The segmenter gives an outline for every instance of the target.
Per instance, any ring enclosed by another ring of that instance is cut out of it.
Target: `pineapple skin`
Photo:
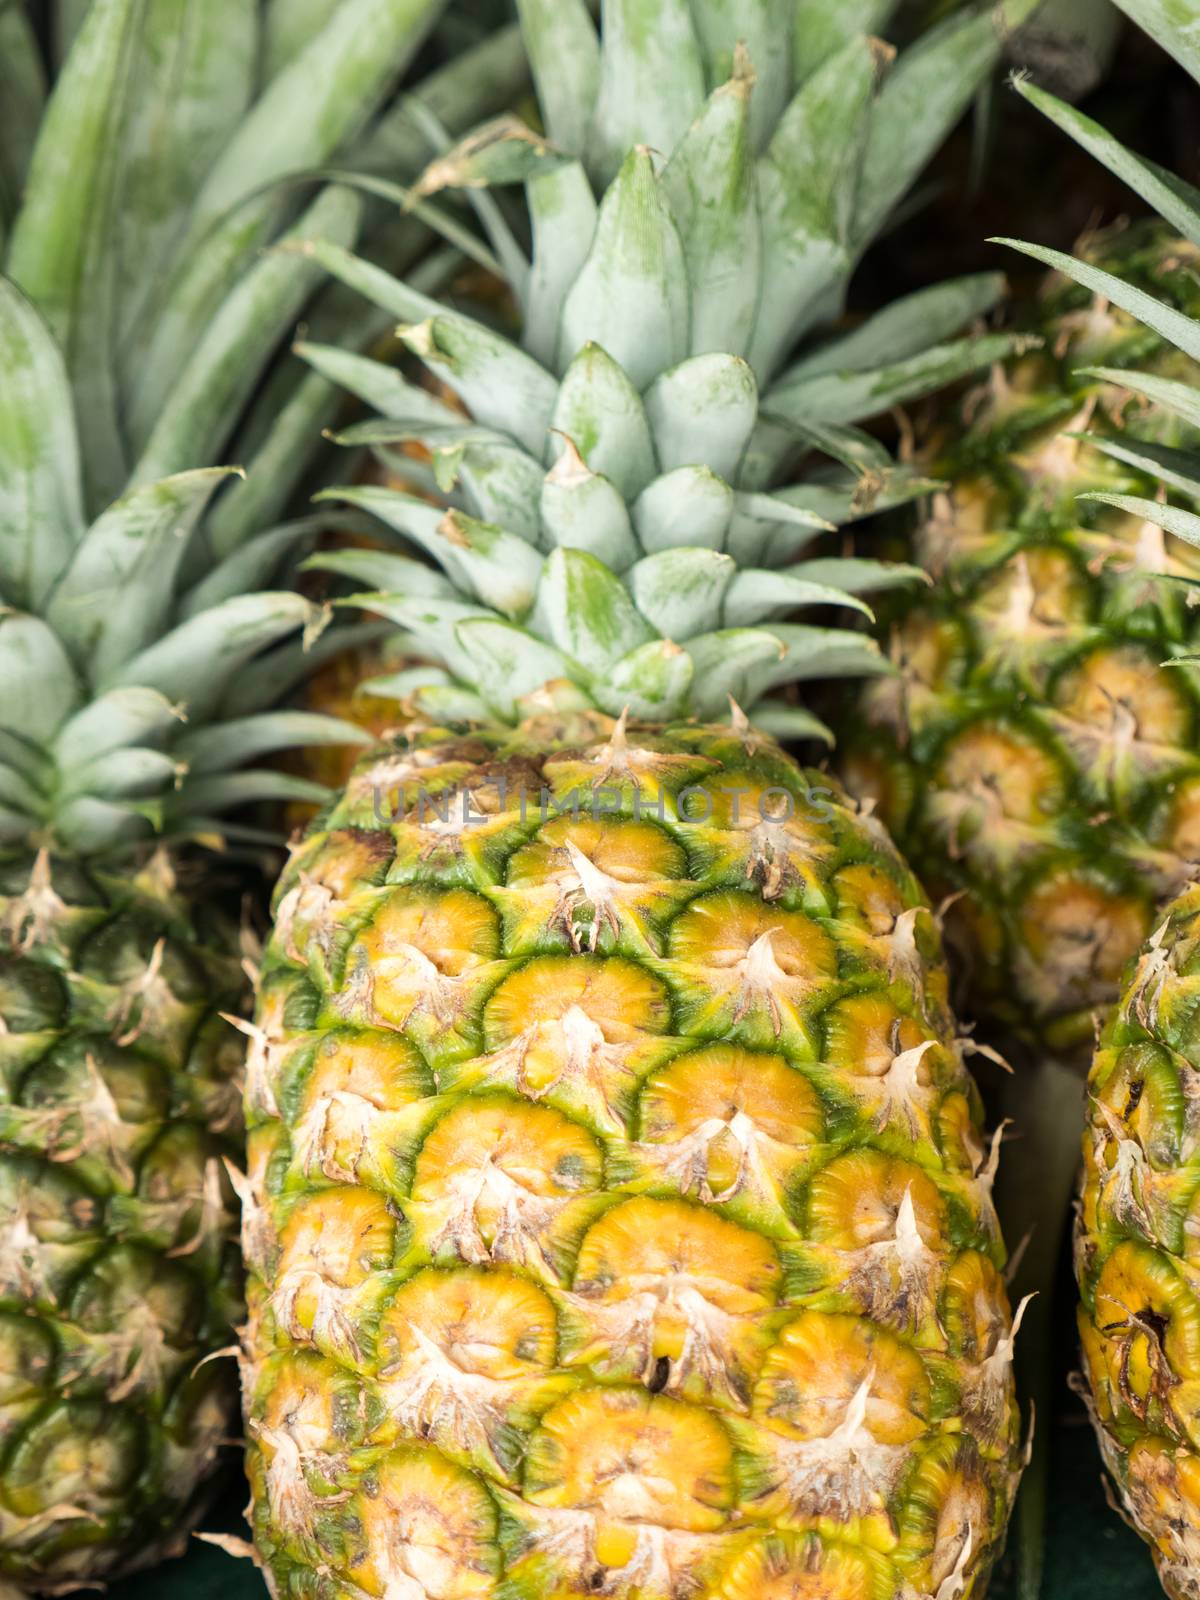
[[[222,1162],[240,1151],[242,1040],[220,1014],[245,1002],[236,932],[211,915],[207,927],[189,925],[165,855],[120,880],[44,853],[0,859],[0,1060],[4,1072],[0,1110],[0,1308],[0,1575],[18,1592],[62,1592],[179,1554],[205,1508],[219,1451],[236,1434],[236,1383],[230,1361],[206,1359],[230,1343],[241,1305],[235,1198]]]
[[[642,1600],[981,1595],[1004,1529],[1020,1466],[1009,1313],[977,1096],[950,1016],[937,929],[918,886],[876,823],[746,725],[630,728],[596,712],[554,712],[500,732],[410,726],[405,743],[363,761],[343,796],[297,849],[279,886],[247,1079],[249,1169],[242,1241],[250,1275],[243,1369],[257,1556],[275,1596],[554,1600],[597,1593]]]
[[[1089,1119],[1083,1143],[1084,1171],[1076,1234],[1076,1268],[1081,1297],[1079,1324],[1090,1407],[1105,1460],[1131,1518],[1151,1548],[1161,1581],[1174,1600],[1194,1600],[1200,1593],[1200,1392],[1196,1346],[1200,1317],[1196,1280],[1196,1111],[1192,1082],[1200,1063],[1195,1001],[1200,990],[1200,885],[1194,883],[1172,904],[1140,955],[1102,1037],[1089,1077]]]
[[[919,447],[947,488],[933,497],[912,549],[932,585],[883,613],[882,639],[897,675],[868,685],[839,729],[842,779],[853,794],[878,800],[881,814],[936,902],[945,896],[947,944],[962,955],[968,1011],[1060,1051],[1091,1047],[1093,1012],[1115,1000],[1122,972],[1150,931],[1157,908],[1186,882],[1200,853],[1200,690],[1190,669],[1162,665],[1196,649],[1200,634],[1186,588],[1170,578],[1200,578],[1200,553],[1134,514],[1078,495],[1156,495],[1158,482],[1141,468],[1070,436],[1086,432],[1135,453],[1139,444],[1194,444],[1180,425],[1144,397],[1078,369],[1139,367],[1165,379],[1195,382],[1195,366],[1127,314],[1055,275],[1046,279],[1038,306],[1040,347],[1010,362],[932,428]],[[1196,250],[1155,223],[1095,236],[1081,246],[1083,257],[1183,310],[1197,311]]]

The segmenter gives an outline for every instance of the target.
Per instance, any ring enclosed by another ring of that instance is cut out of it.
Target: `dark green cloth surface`
[[[1146,1547],[1105,1504],[1097,1449],[1081,1405],[1065,1396],[1053,1436],[1051,1478],[1053,1489],[1043,1600],[1163,1600]],[[110,1588],[108,1600],[264,1600],[266,1589],[250,1562],[235,1560],[217,1549],[194,1543],[186,1558]],[[209,1527],[244,1537],[246,1530],[237,1512],[244,1495],[239,1483],[219,1514],[209,1519]],[[1013,1600],[1011,1576],[1003,1566],[991,1588],[992,1600]]]

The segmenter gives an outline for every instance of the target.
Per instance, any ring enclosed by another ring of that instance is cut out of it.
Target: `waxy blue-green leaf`
[[[561,371],[589,341],[600,345],[623,369],[638,390],[688,355],[689,303],[682,244],[648,149],[632,149],[602,201],[591,250],[565,301],[560,325],[558,366]]]
[[[1148,521],[1192,545],[1200,546],[1200,514],[1143,497],[1106,493],[1089,493],[1078,497],[1082,500],[1100,503]]]
[[[431,657],[443,664],[457,679],[471,681],[471,661],[459,644],[458,627],[462,622],[482,620],[499,622],[503,620],[487,607],[457,598],[448,598],[438,595],[413,594],[381,594],[352,597],[341,604],[366,605],[371,612],[395,622],[412,639],[416,654]]]
[[[52,745],[56,761],[65,770],[70,770],[132,745],[158,744],[180,729],[182,714],[180,708],[157,690],[135,686],[114,689],[92,700],[63,724]]]
[[[177,810],[185,817],[208,814],[217,815],[237,806],[270,802],[294,802],[320,805],[328,800],[330,790],[322,784],[284,772],[276,768],[250,769],[184,780],[179,791]]]
[[[673,150],[698,114],[706,93],[704,67],[687,0],[604,0],[599,97],[585,156],[594,178],[601,186],[611,182],[636,146],[666,152]]]
[[[834,372],[802,377],[774,386],[764,399],[764,411],[792,422],[816,423],[826,427],[857,423],[942,389],[973,372],[999,363],[1029,347],[1023,336],[995,334],[963,339],[928,349],[893,364],[873,370]]]
[[[900,0],[828,0],[823,4],[794,4],[791,34],[793,71],[797,82],[804,82],[822,65],[855,37],[882,34]]]
[[[487,724],[494,713],[483,698],[450,681],[445,684],[430,682],[427,686],[410,690],[413,703],[418,712],[435,724],[452,725],[459,723],[468,724]],[[387,698],[391,692],[378,686],[389,680],[369,680],[363,690]]]
[[[1013,84],[1020,94],[1113,173],[1149,206],[1194,244],[1200,245],[1200,190],[1154,163],[1138,157],[1102,126],[1074,107],[1035,86],[1026,79],[1018,77]]]
[[[751,126],[754,148],[760,149],[782,114],[792,83],[792,65],[786,45],[794,14],[799,9],[794,0],[692,0],[693,19],[705,66],[706,82],[711,90],[735,77],[739,45],[743,48],[756,81],[751,110]]]
[[[734,492],[725,481],[703,466],[680,467],[658,478],[639,495],[632,509],[633,523],[643,550],[654,553],[676,547],[701,545],[717,551],[724,548],[734,507]]]
[[[0,761],[0,813],[5,815],[20,814],[28,818],[31,831],[46,812],[45,796],[32,786],[19,770]]]
[[[295,346],[296,353],[323,376],[371,406],[384,418],[416,425],[445,425],[461,420],[458,413],[425,388],[411,382],[394,366],[345,349],[302,341]]]
[[[197,523],[220,484],[230,475],[230,469],[210,468],[181,474],[131,489],[91,524],[47,606],[46,617],[76,661],[79,671],[93,682],[111,681],[123,664],[161,635],[170,615],[177,572]]]
[[[623,572],[639,554],[626,501],[609,479],[590,470],[569,440],[558,461],[544,478],[538,495],[542,529],[554,546],[587,551],[614,572]]]
[[[690,710],[700,719],[716,719],[727,715],[730,696],[741,706],[753,706],[770,682],[770,672],[786,653],[775,633],[759,629],[721,629],[687,640],[683,646],[692,661],[694,676]]]
[[[1190,383],[1161,377],[1155,374],[1104,367],[1085,367],[1078,369],[1078,374],[1113,384],[1143,396],[1154,404],[1172,413],[1193,427],[1200,428],[1200,388]]]
[[[704,465],[730,484],[735,482],[743,453],[753,431],[758,412],[758,388],[752,371],[747,362],[733,355],[707,354],[690,358],[658,377],[645,393],[644,402],[661,470],[666,473],[678,467]]]
[[[1200,360],[1200,322],[1159,301],[1117,276],[1058,251],[1007,238],[996,238],[989,242],[1006,245],[1058,271],[1122,308],[1194,360]]]
[[[62,357],[46,324],[28,300],[6,279],[0,278],[0,370],[5,376],[0,388],[0,567],[3,571],[0,604],[39,609],[69,560],[82,535],[84,525],[79,456],[71,391]]]
[[[0,5],[0,251],[21,197],[37,131],[43,114],[47,88],[46,77],[36,36],[25,8],[10,1]]]
[[[575,158],[584,157],[600,84],[600,45],[585,0],[517,0],[523,34],[538,89],[538,98],[547,130],[555,144]]]
[[[1083,440],[1108,457],[1126,464],[1196,500],[1200,498],[1200,452],[1160,445],[1131,436],[1116,438],[1084,433],[1069,436]]]
[[[1008,287],[1001,273],[983,273],[942,283],[898,299],[848,333],[832,339],[789,367],[776,382],[776,389],[820,376],[876,370],[915,357],[950,338],[970,323],[992,311],[1004,298]]]
[[[899,562],[888,562],[859,557],[820,557],[793,565],[787,571],[790,576],[851,595],[883,592],[899,588],[909,588],[917,584],[932,585],[934,580],[923,568]]]
[[[42,313],[61,348],[75,388],[88,503],[97,508],[117,492],[126,474],[125,452],[118,428],[119,408],[115,368],[117,268],[113,239],[119,206],[127,96],[138,62],[138,33],[147,0],[94,0],[52,93],[30,163],[25,195],[9,242],[7,271]]]
[[[1116,0],[1121,9],[1166,50],[1169,56],[1200,83],[1200,17],[1189,0]]]
[[[851,258],[849,233],[877,80],[886,57],[877,42],[863,38],[853,40],[815,72],[795,95],[759,164],[759,189],[764,245],[761,298],[750,353],[751,362],[761,381],[771,375],[814,319],[835,313]]]
[[[461,446],[434,449],[435,472],[446,493],[457,487],[466,499],[469,509],[482,520],[498,524],[516,534],[532,546],[538,545],[541,533],[538,512],[544,478],[542,464],[517,446],[504,442],[473,441]]]
[[[347,549],[316,552],[303,563],[303,570],[324,571],[345,577],[366,589],[383,594],[453,598],[456,592],[452,583],[441,573],[427,564],[393,552],[374,549]],[[362,594],[353,598],[369,608],[370,595]]]
[[[664,638],[680,642],[697,634],[712,631],[722,625],[722,608],[736,573],[736,565],[729,556],[709,548],[680,546],[645,557],[633,566],[626,576],[629,592],[639,611]]]
[[[505,622],[477,619],[461,622],[456,630],[459,647],[467,659],[467,669],[457,674],[471,684],[497,715],[512,720],[516,700],[539,689],[546,683],[558,678],[578,680],[580,667],[550,645],[534,638],[519,628]]]
[[[593,687],[594,698],[601,709],[616,717],[626,710],[633,718],[665,722],[680,718],[689,711],[688,698],[694,675],[693,663],[686,651],[669,639],[657,639],[642,645],[617,662]]]
[[[530,624],[542,638],[550,640],[563,654],[580,663],[588,673],[599,677],[618,659],[653,638],[654,630],[639,614],[624,583],[601,561],[583,549],[557,549],[546,559]]]
[[[475,420],[511,436],[534,455],[542,454],[559,390],[552,376],[528,355],[498,335],[463,317],[440,316],[405,331],[405,343],[431,370],[454,390]]]
[[[0,613],[0,684],[4,685],[0,700],[0,726],[22,735],[34,732],[41,740],[48,740],[78,705],[81,688],[71,661],[53,631],[39,617],[17,613]]]
[[[553,434],[568,437],[592,471],[609,479],[629,502],[656,476],[657,466],[651,433],[641,397],[617,362],[597,344],[588,344],[572,359],[558,390],[552,420]],[[555,459],[562,443],[552,437],[545,452],[551,461]]]
[[[157,795],[180,779],[186,769],[173,754],[150,748],[130,745],[69,769],[62,774],[59,803],[86,795],[95,796],[107,800],[118,800]]]
[[[797,705],[769,698],[760,701],[753,707],[753,721],[756,728],[782,742],[805,740],[816,740],[829,746],[835,743],[834,735],[827,725],[810,712]],[[819,801],[828,796],[831,801],[836,798],[836,790],[815,788],[809,791],[810,802]]]
[[[269,82],[301,53],[329,22],[341,0],[267,0],[263,29],[261,75],[264,83]]]
[[[856,253],[875,237],[891,212],[969,104],[987,73],[996,64],[1009,37],[1031,16],[1043,0],[980,0],[956,13],[904,51],[889,74],[872,117],[853,219],[853,236]]]
[[[370,735],[346,720],[313,712],[293,710],[278,710],[228,721],[183,734],[175,741],[174,751],[192,775],[231,770],[266,754],[312,746],[366,745],[372,742]]]
[[[751,130],[751,107],[757,103],[757,91],[744,63],[739,62],[737,75],[711,95],[701,115],[672,155],[661,178],[681,237],[691,295],[689,350],[694,353],[717,351],[743,356],[749,349],[761,292],[762,236]]]
[[[270,529],[249,540],[232,554],[217,562],[205,575],[182,594],[177,603],[177,615],[180,621],[242,593],[250,593],[269,586],[285,560],[297,556],[300,548],[310,543],[331,524],[331,517],[312,516]],[[205,540],[211,537],[211,518],[204,528]]]
[[[576,161],[531,179],[526,189],[533,237],[533,260],[526,293],[523,342],[526,349],[543,367],[552,368],[557,356],[558,331],[566,296],[587,259],[595,234],[599,208],[582,165]]]
[[[218,459],[239,411],[257,383],[263,361],[293,325],[321,275],[320,268],[304,253],[290,251],[270,254],[257,262],[242,278],[212,320],[199,347],[176,380],[132,474],[133,483],[146,483],[185,469],[190,461]],[[359,200],[347,189],[332,187],[321,192],[288,236],[293,243],[324,235],[351,242],[357,232],[361,211]]]
[[[167,270],[188,224],[189,208],[183,202],[195,195],[248,110],[254,92],[259,23],[254,6],[231,0],[148,0],[137,26],[139,52],[136,80],[130,85],[120,138],[123,167],[119,199],[114,215],[112,239],[117,275],[117,324],[114,331],[121,350],[139,333],[161,274]],[[137,376],[126,374],[126,388]]]
[[[873,614],[869,606],[844,590],[795,576],[793,572],[749,567],[738,570],[728,588],[719,622],[724,627],[752,626],[773,621],[798,609],[816,605],[845,606],[856,610],[873,620]]]
[[[184,706],[190,719],[197,722],[215,713],[226,687],[254,657],[275,641],[311,624],[316,608],[294,592],[265,592],[228,601],[182,623],[122,665],[103,688],[138,685],[157,689],[169,699]]]
[[[771,629],[785,647],[785,655],[767,674],[766,687],[818,679],[885,674],[893,670],[874,639],[867,634],[847,630],[819,628],[787,623],[774,623]]]
[[[736,496],[727,539],[727,549],[740,566],[751,566],[765,561],[781,532],[787,530],[796,550],[802,548],[821,532],[832,531],[832,525],[819,515],[806,507],[796,505],[782,495],[772,495],[756,492],[739,492]]]
[[[482,523],[460,511],[449,511],[397,491],[377,486],[365,486],[327,491],[320,498],[333,498],[371,512],[387,525],[414,541],[442,567],[460,592],[472,594],[495,611],[512,618],[521,617],[532,603],[542,568],[541,556],[520,538],[496,526]]]

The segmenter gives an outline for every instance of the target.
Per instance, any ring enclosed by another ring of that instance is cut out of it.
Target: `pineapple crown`
[[[264,247],[319,236],[411,258],[430,235],[415,219],[381,215],[347,186],[319,180],[330,159],[419,171],[431,148],[401,101],[387,108],[394,84],[445,8],[445,0],[347,0],[333,8],[261,7],[238,0],[97,0],[87,8],[60,7],[62,63],[52,84],[29,7],[8,4],[0,15],[0,81],[8,109],[0,169],[0,525],[0,844],[50,844],[84,854],[113,850],[149,832],[211,834],[224,808],[255,799],[322,796],[319,787],[246,762],[295,743],[362,741],[349,724],[268,709],[323,650],[315,608],[290,589],[260,592],[324,519],[281,520],[340,392],[280,345],[300,314],[353,346],[379,331],[381,314],[327,279],[314,258]],[[449,124],[465,127],[521,82],[515,28],[432,77],[422,91]]]
[[[1133,190],[1191,248],[1200,252],[1200,190],[1128,149],[1100,124],[1019,74],[1012,80],[1016,90]],[[1200,462],[1193,448],[1180,448],[1134,437],[1113,438],[1086,432],[1082,437],[1097,450],[1160,481],[1160,498],[1094,491],[1079,497],[1127,512],[1192,545],[1200,546],[1200,515],[1187,506],[1200,504]],[[994,241],[1012,247],[1077,282],[1101,300],[1119,307],[1194,362],[1200,362],[1200,321],[1100,266],[1045,247],[1008,238]],[[1200,17],[1193,6],[1177,6],[1165,0],[1116,0],[1122,11],[1138,24],[1194,79],[1200,82]],[[1083,375],[1112,384],[1178,419],[1190,431],[1200,428],[1200,384],[1121,367],[1093,366],[1080,369]],[[1176,660],[1200,660],[1198,655],[1183,655]],[[1195,580],[1173,579],[1191,585]]]
[[[769,692],[810,677],[887,670],[865,632],[780,621],[803,605],[865,606],[863,594],[913,579],[912,569],[861,560],[804,558],[819,533],[925,492],[929,485],[858,425],[1009,353],[1005,337],[955,337],[1003,294],[999,276],[968,277],[913,296],[820,345],[810,337],[839,316],[850,274],[1035,1],[967,6],[900,55],[868,33],[896,9],[885,0],[754,0],[733,10],[721,0],[605,0],[598,31],[583,0],[520,0],[545,133],[506,117],[480,128],[429,167],[409,202],[436,223],[438,191],[463,190],[484,233],[473,253],[507,280],[523,318],[519,344],[359,259],[332,239],[311,248],[329,272],[401,320],[400,336],[433,385],[310,340],[302,350],[316,371],[341,381],[382,415],[343,434],[343,443],[371,446],[414,491],[370,485],[336,491],[339,499],[369,511],[436,565],[394,551],[337,553],[314,560],[376,591],[358,599],[401,626],[405,648],[428,664],[367,685],[441,721],[517,719],[546,684],[566,680],[584,704],[655,720],[722,714],[731,694],[776,735],[824,733],[809,713]],[[511,226],[501,187],[523,184],[527,216]],[[798,457],[818,451],[824,465],[800,484],[787,481]]]

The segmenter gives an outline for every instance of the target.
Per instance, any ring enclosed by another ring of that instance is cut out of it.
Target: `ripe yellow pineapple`
[[[525,263],[501,211],[485,200],[479,215],[524,311],[523,349],[329,245],[318,261],[404,319],[403,342],[457,396],[454,407],[384,367],[308,349],[384,414],[351,435],[385,454],[426,445],[439,502],[370,484],[339,492],[431,556],[341,550],[329,564],[376,590],[361,603],[396,622],[416,664],[391,683],[406,720],[393,746],[366,759],[296,852],[279,887],[247,1078],[250,1307],[243,1362],[258,1559],[278,1596],[691,1600],[979,1596],[999,1550],[1020,1464],[1002,1247],[990,1198],[994,1163],[950,1013],[937,930],[920,890],[878,825],[785,755],[772,736],[820,731],[791,688],[806,677],[879,671],[880,657],[861,632],[778,621],[800,604],[864,606],[858,595],[908,578],[881,563],[797,559],[822,529],[926,488],[853,424],[878,409],[1001,357],[1009,341],[952,337],[1001,292],[994,278],[950,284],[889,311],[827,352],[794,348],[836,313],[851,266],[994,60],[1017,8],[969,7],[896,61],[834,0],[765,0],[732,19],[716,0],[608,0],[599,35],[582,0],[526,0],[521,9],[549,139],[507,119],[446,154],[424,185],[525,181],[535,249]],[[818,445],[831,464],[809,483],[781,489],[795,453]]]

